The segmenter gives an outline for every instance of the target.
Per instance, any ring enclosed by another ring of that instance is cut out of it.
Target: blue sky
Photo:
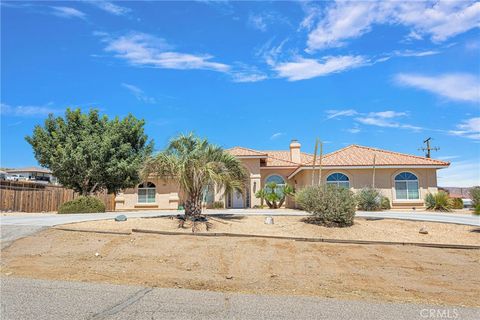
[[[442,148],[432,156],[453,162],[450,168],[439,172],[440,186],[468,186],[480,183],[480,2],[474,2],[233,2],[221,1],[171,2],[148,1],[142,2],[73,1],[39,2],[1,1],[1,167],[14,167],[36,165],[31,148],[23,138],[50,113],[62,115],[66,107],[97,108],[111,117],[131,113],[146,120],[146,130],[158,150],[163,148],[169,139],[178,133],[193,131],[227,148],[238,145],[259,149],[287,149],[291,138],[300,140],[304,152],[312,152],[315,138],[320,137],[324,141],[325,151],[330,152],[353,143],[421,155],[422,140],[433,136],[433,144]]]

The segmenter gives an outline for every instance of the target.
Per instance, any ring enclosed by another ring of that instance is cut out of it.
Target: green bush
[[[369,187],[365,187],[360,190],[356,195],[356,199],[358,204],[358,209],[365,211],[380,211],[382,208],[382,197],[380,193],[377,189]]]
[[[460,198],[451,198],[450,201],[451,201],[451,205],[453,209],[463,209],[464,207],[463,200]]]
[[[480,186],[477,186],[470,189],[470,197],[472,201],[473,207],[475,208],[480,205]]]
[[[84,213],[88,213],[105,212],[106,209],[104,203],[96,197],[88,196],[82,196],[72,200],[64,203],[59,207],[58,214]]]
[[[442,211],[447,211],[445,212],[451,211],[452,205],[451,199],[449,197],[447,193],[443,191],[440,191],[434,194],[428,193],[425,198],[425,203],[427,210]]]
[[[474,214],[479,215],[480,215],[480,204],[476,206],[474,210]]]
[[[212,208],[215,209],[223,209],[224,207],[224,202],[222,201],[215,201],[214,203],[213,201]]]
[[[385,196],[381,196],[381,209],[383,210],[387,210],[391,209],[390,199],[389,198]]]
[[[305,219],[306,222],[325,225],[325,226],[344,227],[353,225],[356,208],[356,200],[353,192],[346,188],[333,185],[328,185],[326,186],[309,186],[302,189],[296,193],[296,204],[302,209],[312,214],[312,217]]]

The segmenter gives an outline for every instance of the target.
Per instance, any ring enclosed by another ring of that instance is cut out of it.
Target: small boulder
[[[420,234],[428,234],[428,229],[427,231],[426,227],[422,227],[419,231]]]
[[[127,221],[127,217],[124,215],[119,215],[115,217],[115,221],[120,222]]]
[[[234,278],[233,277],[232,275],[228,275],[227,274],[226,279],[230,280]]]
[[[265,220],[265,222],[263,223],[267,224],[272,225],[274,224],[274,220],[273,217],[266,217]]]

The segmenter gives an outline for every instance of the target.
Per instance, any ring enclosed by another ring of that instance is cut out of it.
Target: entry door
[[[241,193],[237,191],[234,191],[232,197],[232,208],[244,208],[244,204],[243,197]]]

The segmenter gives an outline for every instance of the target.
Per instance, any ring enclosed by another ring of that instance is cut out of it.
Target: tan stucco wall
[[[383,195],[392,200],[393,207],[422,207],[424,198],[428,192],[434,193],[437,192],[437,180],[436,169],[382,169],[376,168],[375,188],[379,188]],[[246,186],[250,192],[250,206],[260,206],[260,199],[255,198],[255,193],[265,185],[265,181],[270,175],[277,174],[283,177],[287,183],[291,185],[297,190],[303,187],[311,184],[311,170],[305,170],[301,171],[289,180],[286,178],[295,170],[291,169],[270,169],[260,168],[260,159],[242,159],[242,162],[249,173],[249,180]],[[137,188],[128,189],[118,195],[116,199],[116,208],[120,210],[124,210],[144,208],[169,209],[176,209],[181,202],[181,196],[178,192],[178,186],[173,183],[164,181],[157,179],[150,179],[156,186],[156,202],[151,204],[139,204],[138,199]],[[394,184],[394,177],[399,173],[405,171],[411,172],[419,178],[420,199],[416,200],[396,200]],[[340,170],[324,169],[322,172],[322,182],[325,183],[328,176],[333,173],[337,172],[345,174],[350,178],[350,187],[354,192],[366,186],[371,186],[373,169],[360,169]],[[222,201],[226,203],[223,190],[215,189],[214,201]],[[286,207],[295,208],[295,203],[293,197],[289,197],[285,203]]]
[[[382,194],[390,199],[394,207],[400,207],[404,206],[413,207],[421,207],[425,204],[423,200],[428,192],[433,193],[437,192],[437,180],[436,169],[426,168],[402,169],[381,169],[377,168],[375,174],[375,187],[380,190]],[[396,200],[394,184],[394,177],[401,172],[405,171],[413,173],[418,177],[419,183],[420,198],[417,200]],[[372,186],[373,182],[373,169],[352,169],[348,170],[344,169],[335,170],[331,169],[322,169],[322,183],[325,184],[328,176],[333,173],[337,172],[342,173],[348,176],[350,181],[350,186],[353,192],[367,186]],[[294,186],[298,189],[311,184],[311,170],[302,170],[290,180],[298,182]],[[318,170],[317,175],[318,178]]]
[[[179,198],[178,187],[175,183],[163,181],[159,179],[152,178],[147,181],[154,183],[156,187],[156,192],[155,203],[142,204],[138,203],[138,189],[136,188],[127,189],[117,195],[116,200],[116,209],[123,210],[147,208],[164,209],[177,209],[180,200]]]

